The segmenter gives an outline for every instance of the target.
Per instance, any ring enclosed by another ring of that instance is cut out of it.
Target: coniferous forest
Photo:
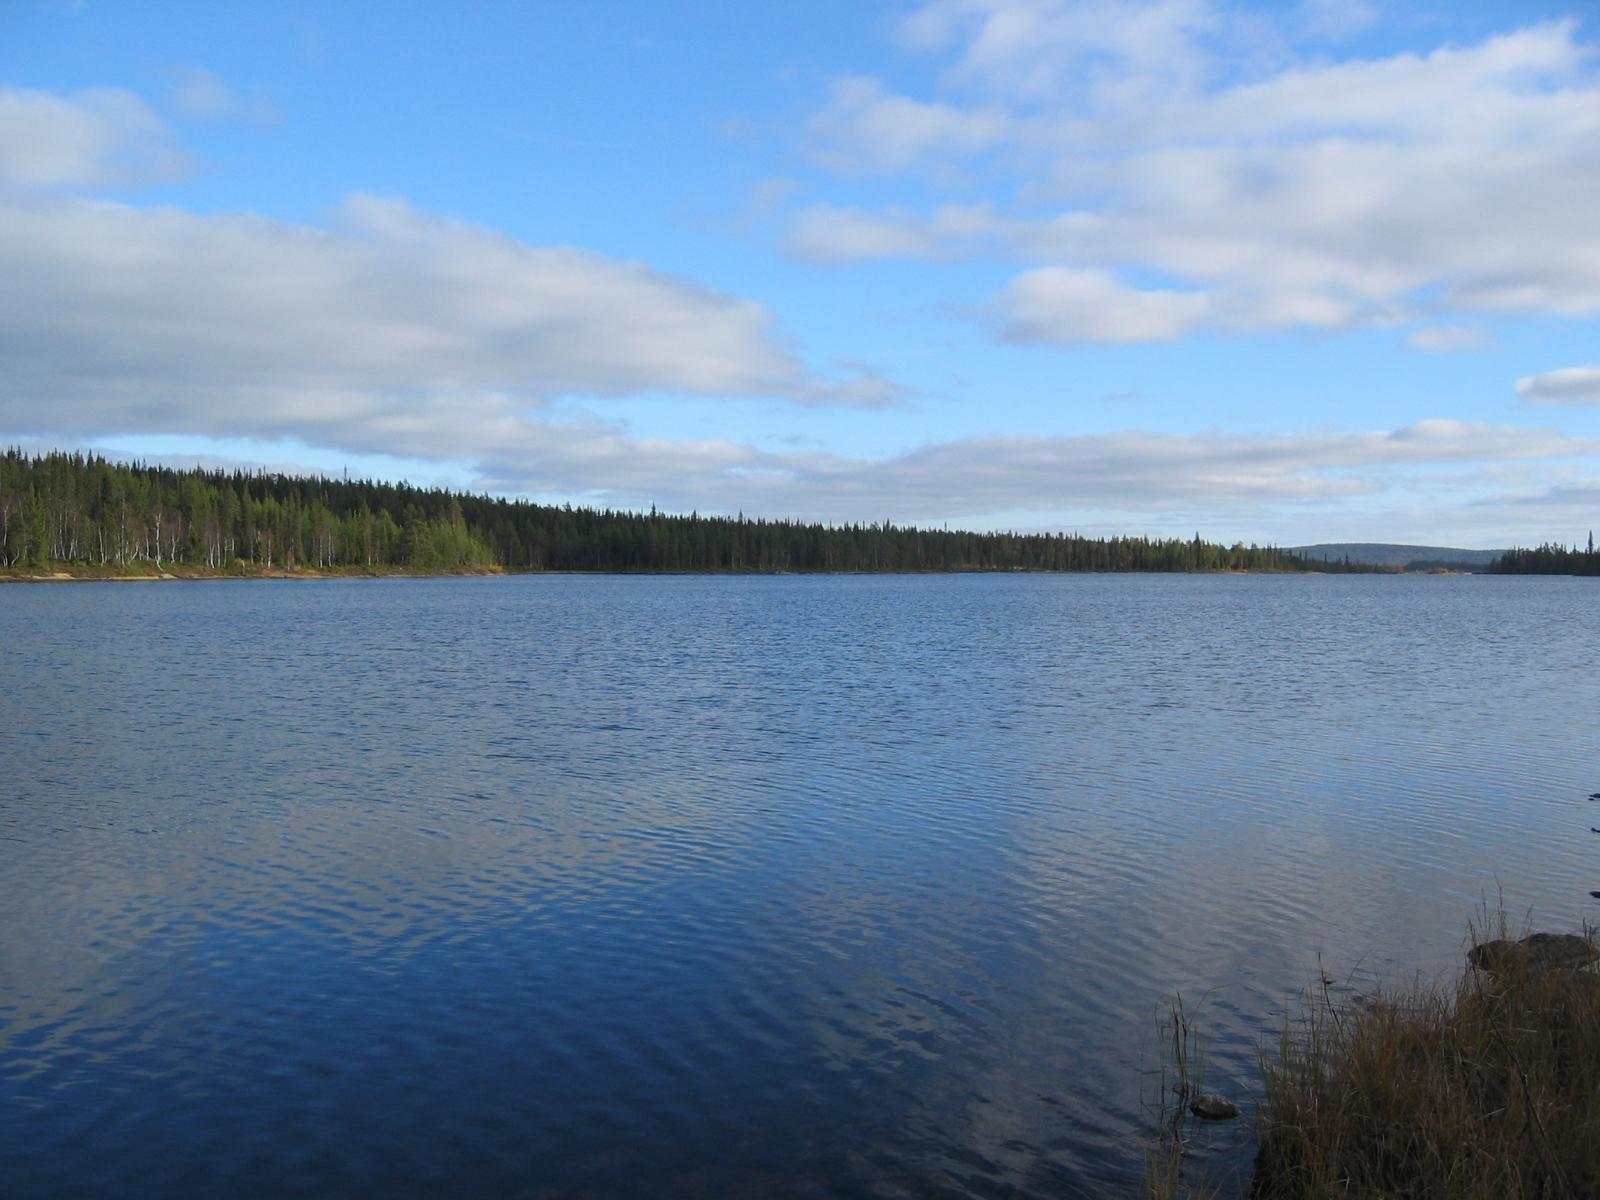
[[[1306,570],[1312,565],[1277,548],[1136,537],[1098,539],[1066,534],[973,533],[876,524],[826,525],[791,521],[597,510],[471,495],[390,483],[120,463],[84,454],[29,455],[12,448],[0,456],[0,570],[16,573],[73,567],[136,574],[175,568],[207,573],[447,571],[469,570],[667,572],[1135,571]]]
[[[1600,553],[1596,553],[1593,536],[1591,532],[1586,549],[1575,547],[1567,548],[1555,543],[1547,543],[1533,549],[1509,549],[1487,569],[1492,573],[1505,574],[1531,574],[1600,575]]]

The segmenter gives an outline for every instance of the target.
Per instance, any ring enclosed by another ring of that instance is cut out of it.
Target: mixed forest
[[[13,448],[0,455],[0,571],[16,574],[61,569],[137,574],[174,569],[210,574],[291,572],[606,571],[630,572],[1127,571],[1307,570],[1307,562],[1275,547],[1133,537],[1098,539],[1066,534],[975,533],[875,524],[828,525],[790,521],[603,510],[470,495],[388,483],[113,462],[94,455],[55,453],[32,455]]]

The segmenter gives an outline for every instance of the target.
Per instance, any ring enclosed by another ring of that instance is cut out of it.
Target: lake
[[[1208,1082],[1249,1106],[1257,1045],[1322,965],[1342,993],[1456,969],[1467,919],[1485,896],[1549,929],[1600,916],[1600,803],[1600,583],[1556,577],[977,575],[932,577],[576,577],[4,586],[0,596],[0,1191],[8,1196],[1065,1197],[1131,1193],[1140,1177],[1162,1002],[1180,991],[1208,1045]],[[1237,1122],[1205,1130],[1200,1158],[1222,1177],[1248,1168],[1248,1127]]]

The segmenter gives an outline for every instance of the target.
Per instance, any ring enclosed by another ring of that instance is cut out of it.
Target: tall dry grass
[[[1548,968],[1519,953],[1492,954],[1494,947],[1514,940],[1504,914],[1485,911],[1471,928],[1471,945],[1483,968],[1466,965],[1455,982],[1388,991],[1355,1004],[1336,999],[1325,976],[1262,1054],[1262,1097],[1257,1114],[1258,1154],[1248,1192],[1253,1200],[1533,1200],[1595,1200],[1600,1197],[1600,975],[1594,964]],[[1156,1135],[1146,1150],[1145,1192],[1153,1200],[1218,1194],[1186,1171],[1186,1103],[1198,1090],[1203,1061],[1191,1013],[1177,1000],[1165,1015]],[[1598,951],[1594,930],[1584,930],[1591,958]]]
[[[1260,1200],[1292,1200],[1320,1197],[1592,1200],[1600,1195],[1600,976],[1593,967],[1549,969],[1506,954],[1492,972],[1467,966],[1457,983],[1385,994],[1356,1007],[1340,1006],[1323,987],[1263,1057],[1264,1100],[1260,1120],[1261,1145],[1250,1192]],[[1473,928],[1473,945],[1485,945],[1490,931],[1506,937],[1504,915]]]

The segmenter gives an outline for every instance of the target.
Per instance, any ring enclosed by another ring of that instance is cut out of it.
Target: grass
[[[1587,1198],[1600,1195],[1600,976],[1592,969],[1548,969],[1507,955],[1492,973],[1467,966],[1453,986],[1427,986],[1379,996],[1357,1007],[1340,1007],[1324,988],[1308,1000],[1298,1025],[1286,1027],[1274,1051],[1264,1055],[1261,1143],[1251,1195],[1267,1200],[1331,1197]],[[1473,947],[1508,935],[1503,914],[1473,926]]]
[[[1273,1044],[1262,1048],[1262,1100],[1256,1121],[1259,1150],[1249,1192],[1253,1200],[1451,1198],[1577,1200],[1600,1196],[1600,975],[1593,966],[1551,969],[1505,954],[1490,971],[1467,966],[1453,984],[1419,985],[1348,1005],[1334,999],[1325,984],[1311,992]],[[1181,1120],[1158,1136],[1147,1158],[1147,1195],[1162,1198],[1196,1195],[1181,1178]],[[1192,1077],[1184,1052],[1193,1037],[1180,1001],[1173,1007],[1166,1066],[1180,1118]],[[1504,915],[1485,915],[1471,928],[1474,948],[1508,935]]]

